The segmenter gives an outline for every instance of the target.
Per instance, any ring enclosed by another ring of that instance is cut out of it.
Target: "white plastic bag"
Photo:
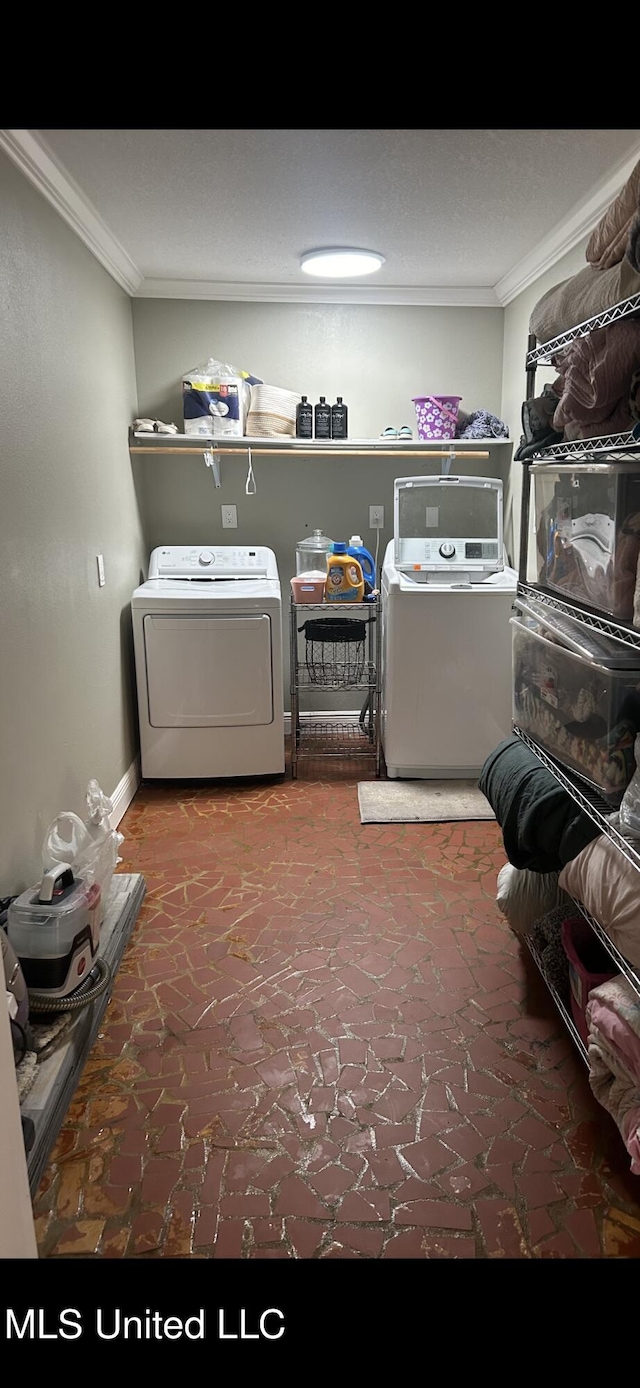
[[[515,933],[522,936],[530,934],[535,922],[569,899],[559,886],[557,873],[543,874],[524,869],[520,870],[508,863],[499,871],[497,882],[497,906]]]
[[[618,826],[622,832],[634,837],[640,837],[640,734],[637,734],[634,745],[634,754],[636,765],[636,769],[622,799],[619,810]]]
[[[87,814],[85,822],[72,812],[62,812],[50,825],[43,844],[42,863],[44,872],[59,863],[72,867],[75,875],[90,884],[96,881],[101,893],[100,920],[104,919],[111,880],[117,864],[121,860],[118,853],[123,837],[118,831],[111,828],[110,817],[113,807],[112,802],[102,791],[96,780],[92,779],[88,785],[86,794]]]

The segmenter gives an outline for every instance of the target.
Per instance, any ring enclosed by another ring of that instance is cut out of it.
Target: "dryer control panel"
[[[274,552],[263,547],[206,546],[170,546],[157,548],[152,553],[149,566],[149,580],[155,578],[204,580],[278,578]]]

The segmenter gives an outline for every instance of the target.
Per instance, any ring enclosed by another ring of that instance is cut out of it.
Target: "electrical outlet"
[[[237,509],[235,505],[224,504],[221,506],[222,528],[237,528]]]
[[[378,530],[384,528],[384,506],[380,505],[371,505],[369,508],[369,528]]]
[[[96,555],[98,575],[98,582],[100,587],[105,586],[106,581],[104,563],[104,559],[102,555]]]

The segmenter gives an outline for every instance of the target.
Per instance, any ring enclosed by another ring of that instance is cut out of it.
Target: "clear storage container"
[[[570,464],[533,464],[531,468],[534,494],[538,582],[543,586],[601,611],[621,621],[631,622],[640,548],[640,462],[631,459],[612,462]]]
[[[333,543],[320,529],[315,529],[311,534],[300,541],[296,544],[296,576],[309,575],[326,578],[327,572],[327,556]]]
[[[613,805],[618,805],[635,769],[634,738],[640,727],[640,655],[599,634],[589,633],[589,652],[585,644],[585,631],[575,622],[573,635],[566,628],[567,618],[563,618],[564,631],[554,627],[553,614],[539,621],[529,612],[511,619],[513,656],[513,722],[557,759],[589,781]]]

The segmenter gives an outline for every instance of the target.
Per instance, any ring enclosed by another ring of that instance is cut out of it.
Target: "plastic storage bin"
[[[538,581],[543,586],[587,605],[597,608],[621,621],[631,621],[640,547],[640,463],[630,460],[612,463],[534,464],[531,468],[534,492]]]
[[[299,575],[290,579],[293,599],[296,604],[319,604],[324,602],[326,577],[318,577],[311,573],[307,575]]]
[[[576,1027],[584,1043],[588,1044],[588,1029],[586,1021],[586,1009],[590,991],[616,976],[611,957],[582,917],[573,917],[563,922],[561,934],[562,944],[569,963],[570,1007]]]
[[[584,629],[563,615],[556,627],[552,613],[542,621],[531,616],[531,604],[528,613],[511,619],[513,663],[513,721],[558,760],[592,783],[612,805],[618,805],[635,769],[634,738],[640,727],[640,655],[599,634],[591,633],[587,642]]]

